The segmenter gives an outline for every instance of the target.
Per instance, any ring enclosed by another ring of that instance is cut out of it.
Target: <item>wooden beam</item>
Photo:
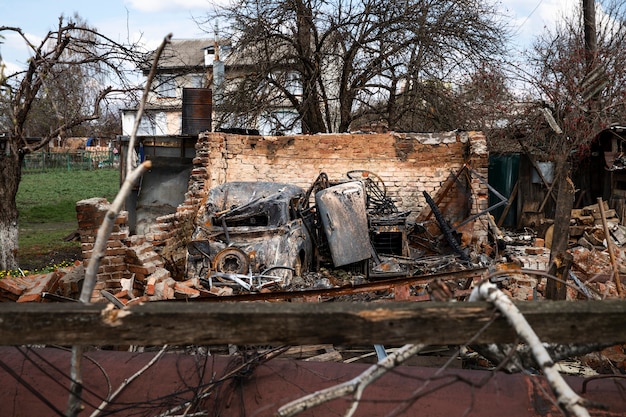
[[[243,344],[375,344],[397,345],[407,343],[446,344],[464,344],[478,333],[493,317],[493,309],[488,303],[446,303],[436,302],[418,303],[396,302],[374,303],[273,303],[247,302],[211,304],[168,301],[147,303],[120,310],[103,303],[88,305],[76,303],[0,303],[0,345],[39,344],[82,345],[127,345],[195,344],[200,345]],[[626,342],[626,301],[616,300],[599,301],[557,302],[521,302],[517,305],[543,341],[561,343]],[[516,337],[503,318],[497,318],[475,339],[474,343],[499,343],[516,341]]]
[[[516,198],[519,186],[519,179],[518,179],[515,184],[511,193],[508,199],[508,202],[503,211],[500,218],[497,223],[497,227],[501,227],[506,218],[511,207]]]

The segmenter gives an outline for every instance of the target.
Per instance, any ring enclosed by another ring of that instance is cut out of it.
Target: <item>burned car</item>
[[[187,257],[187,277],[199,277],[208,286],[230,286],[253,291],[272,285],[286,286],[293,276],[297,276],[308,270],[312,261],[314,244],[310,233],[311,222],[306,214],[308,206],[305,191],[296,185],[268,182],[227,182],[210,190],[205,203],[199,211],[191,241],[188,246]]]

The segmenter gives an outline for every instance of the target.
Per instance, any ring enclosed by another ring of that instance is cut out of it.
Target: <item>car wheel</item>
[[[245,274],[248,272],[249,264],[249,260],[247,255],[240,248],[230,247],[221,251],[215,256],[213,268],[216,271],[224,273],[241,274]]]

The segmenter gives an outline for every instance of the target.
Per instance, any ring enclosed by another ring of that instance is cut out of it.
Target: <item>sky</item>
[[[215,0],[54,0],[22,0],[18,3],[13,0],[0,0],[0,26],[20,27],[30,39],[36,41],[56,26],[60,15],[71,16],[76,12],[92,26],[96,27],[99,31],[113,39],[123,41],[140,39],[149,48],[156,48],[168,33],[172,33],[174,38],[188,38],[211,37],[194,23],[194,18],[201,19]],[[503,13],[511,17],[511,24],[517,49],[530,44],[534,35],[540,34],[544,28],[553,26],[555,21],[565,13],[571,13],[580,0],[498,0]],[[28,49],[22,40],[5,32],[5,38],[0,45],[0,52],[9,72],[13,72],[18,68],[23,67],[28,57]],[[216,0],[223,2],[228,0]]]

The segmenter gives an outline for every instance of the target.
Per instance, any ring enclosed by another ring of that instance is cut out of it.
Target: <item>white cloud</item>
[[[132,8],[144,12],[161,12],[171,10],[190,10],[188,11],[206,9],[211,8],[213,2],[208,0],[126,0],[125,3]],[[224,1],[220,2],[224,4]]]
[[[532,42],[547,29],[551,29],[556,27],[557,23],[565,18],[570,16],[579,10],[579,0],[501,0],[501,5],[506,14],[512,19],[511,24],[514,37],[513,41],[519,47],[523,49],[531,46]]]

